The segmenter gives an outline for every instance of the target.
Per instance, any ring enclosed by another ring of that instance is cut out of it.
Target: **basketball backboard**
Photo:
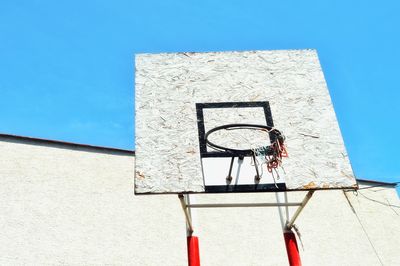
[[[230,192],[246,192],[357,188],[356,184],[317,55],[316,50],[281,50],[277,51],[256,51],[236,52],[136,54],[135,119],[135,164],[135,193]],[[286,148],[279,156],[273,155],[275,144],[281,149]],[[279,167],[268,167],[271,159],[275,159]]]

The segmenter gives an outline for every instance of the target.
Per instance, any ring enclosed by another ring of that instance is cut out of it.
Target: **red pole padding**
[[[189,236],[187,238],[188,259],[188,265],[191,266],[200,266],[200,259],[199,250],[198,237],[194,236]]]
[[[284,232],[284,236],[286,247],[289,263],[290,266],[301,266],[301,261],[298,247],[295,234],[291,231],[286,231],[288,232]]]

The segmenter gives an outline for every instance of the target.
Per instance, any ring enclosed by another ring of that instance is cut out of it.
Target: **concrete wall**
[[[36,264],[67,265],[187,265],[185,225],[184,218],[176,195],[144,196],[135,196],[133,192],[134,156],[123,153],[57,144],[47,144],[1,137],[0,144],[0,259],[0,265]],[[300,247],[303,265],[395,265],[400,261],[400,216],[399,199],[393,187],[377,187],[360,190],[357,195],[347,191],[347,199],[342,191],[317,191],[296,223],[301,231],[304,250]],[[200,240],[201,257],[202,265],[288,265],[277,208],[240,208],[234,209],[207,209],[195,210],[193,214],[195,231]],[[209,195],[190,196],[195,203],[218,202],[266,202],[275,201],[275,194]],[[301,200],[304,193],[289,193],[289,201]]]

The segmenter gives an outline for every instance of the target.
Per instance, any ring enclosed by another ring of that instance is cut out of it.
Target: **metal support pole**
[[[252,157],[253,159],[256,172],[255,180],[258,182],[260,181],[261,177],[259,174],[258,166],[257,165],[257,161],[254,153],[253,152]]]
[[[278,211],[281,224],[283,231],[285,227],[285,224],[288,219],[285,220],[283,214],[283,212],[281,206],[278,206]],[[280,204],[282,203],[280,197],[279,192],[275,192],[275,195],[277,203]],[[287,208],[289,207],[284,206]],[[287,202],[288,201],[284,202],[287,203]]]
[[[289,209],[287,205],[285,208],[286,221],[287,220],[289,220]],[[289,202],[288,201],[288,198],[287,191],[285,191],[284,194],[285,203]]]
[[[187,207],[192,208],[218,208],[237,207],[274,207],[293,206],[300,206],[303,204],[301,203],[234,203],[232,204],[188,204]]]
[[[192,222],[190,213],[189,208],[189,206],[187,205],[183,194],[179,194],[178,196],[184,213],[185,215],[188,232],[188,236],[191,236],[193,233],[194,232]]]
[[[228,184],[232,181],[232,177],[231,175],[233,166],[234,160],[235,157],[232,157],[231,159],[229,171],[228,176],[226,178]]]
[[[302,202],[300,206],[296,211],[289,222],[288,220],[286,224],[286,229],[289,230],[293,227],[295,221],[298,217],[299,215],[306,205],[311,198],[314,192],[315,191],[309,191],[306,195]]]

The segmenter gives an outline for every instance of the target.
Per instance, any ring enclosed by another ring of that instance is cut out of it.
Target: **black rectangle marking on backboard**
[[[212,157],[230,157],[233,155],[229,152],[217,151],[208,151],[205,136],[206,135],[205,128],[204,113],[203,109],[230,108],[255,108],[259,107],[263,108],[264,115],[265,119],[265,125],[272,127],[274,127],[274,125],[271,111],[270,106],[268,101],[256,101],[254,102],[227,102],[205,103],[196,103],[196,109],[198,129],[199,143],[200,152],[201,158]],[[269,137],[271,143],[275,141],[276,136],[270,132]]]

